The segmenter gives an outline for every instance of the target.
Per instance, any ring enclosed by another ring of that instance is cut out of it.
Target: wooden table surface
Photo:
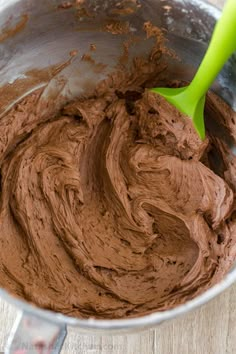
[[[236,354],[236,285],[206,305],[197,310],[170,322],[167,322],[156,328],[145,332],[124,336],[88,336],[82,335],[74,328],[68,328],[68,336],[64,345],[63,354]],[[17,314],[17,310],[0,299],[0,352],[3,352],[6,341]],[[211,0],[211,2],[220,5],[225,2],[222,0]]]

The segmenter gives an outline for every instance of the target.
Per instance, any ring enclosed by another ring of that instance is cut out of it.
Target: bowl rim
[[[142,328],[144,329],[154,327],[164,321],[172,319],[177,317],[197,308],[211,300],[235,283],[236,279],[236,269],[234,269],[226,275],[226,276],[223,280],[206,291],[202,294],[187,302],[172,309],[163,311],[156,312],[143,316],[124,319],[97,319],[93,318],[83,319],[68,316],[48,310],[42,309],[21,299],[15,297],[5,290],[0,289],[0,297],[7,302],[30,316],[34,316],[52,323],[60,325],[66,325],[86,330],[90,329],[93,330],[104,330],[108,331],[131,330]]]
[[[164,321],[172,319],[177,317],[197,308],[211,300],[228,288],[234,283],[236,282],[236,268],[232,270],[218,283],[193,299],[172,309],[161,311],[157,311],[147,315],[123,319],[97,319],[93,318],[83,319],[73,317],[40,308],[22,299],[17,298],[4,289],[0,288],[0,298],[30,316],[34,316],[52,323],[60,325],[67,325],[86,330],[103,330],[107,331],[132,330],[140,328],[150,328],[155,326]],[[220,16],[220,9],[211,4],[207,1],[199,0],[188,0],[191,2],[199,5],[203,9],[207,11],[216,19]],[[6,4],[4,0],[0,0],[0,11],[4,10]],[[8,5],[11,5],[20,1],[21,0],[9,0]],[[178,2],[181,0],[174,0]]]

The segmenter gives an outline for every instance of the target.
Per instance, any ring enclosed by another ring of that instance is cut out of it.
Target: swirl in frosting
[[[189,119],[181,114],[161,97],[144,89],[145,85],[151,87],[166,74],[164,68],[153,55],[153,60],[146,63],[136,60],[136,70],[129,75],[125,72],[116,73],[100,84],[93,95],[87,98],[80,98],[64,107],[59,113],[43,116],[37,104],[43,91],[38,91],[25,98],[0,119],[1,204],[0,215],[1,230],[0,237],[0,285],[15,295],[41,307],[77,317],[118,318],[143,315],[151,312],[172,308],[193,298],[221,280],[230,268],[235,258],[235,237],[236,233],[235,212],[235,162],[224,143],[209,133],[205,141],[200,141]],[[231,132],[235,134],[234,114],[226,104],[211,93],[208,98],[206,115],[221,121]]]

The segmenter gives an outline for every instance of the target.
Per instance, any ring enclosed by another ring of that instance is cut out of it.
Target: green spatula
[[[155,88],[150,90],[161,95],[169,102],[177,108],[177,109],[191,118],[194,126],[202,141],[205,137],[204,113],[205,95],[226,62],[236,49],[236,0],[227,0],[223,10],[222,16],[216,25],[214,31],[210,44],[203,60],[193,80],[189,86],[181,88]]]

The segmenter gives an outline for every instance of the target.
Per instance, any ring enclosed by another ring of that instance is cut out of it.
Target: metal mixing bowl
[[[106,77],[114,68],[122,53],[124,41],[128,34],[115,35],[103,30],[103,24],[112,21],[128,21],[133,34],[146,38],[143,29],[144,21],[150,21],[154,24],[167,30],[168,46],[174,49],[181,61],[169,60],[169,76],[175,79],[190,80],[204,54],[216,19],[221,14],[219,10],[200,0],[155,0],[125,1],[126,7],[132,9],[125,14],[112,11],[119,2],[114,0],[84,0],[88,11],[81,10],[79,16],[73,7],[59,9],[62,0],[0,0],[0,113],[4,114],[6,110],[25,95],[36,88],[45,86],[45,98],[52,94],[55,99],[55,104],[63,103],[62,97],[66,100],[92,90],[98,81]],[[205,303],[219,294],[236,281],[236,269],[232,269],[221,282],[193,300],[173,309],[137,318],[114,320],[77,319],[37,308],[8,294],[4,289],[0,290],[0,296],[23,311],[17,320],[7,345],[6,353],[13,353],[20,349],[34,354],[36,340],[39,333],[44,340],[45,348],[53,343],[52,353],[59,352],[66,334],[66,325],[75,326],[81,331],[92,334],[96,329],[105,333],[127,331],[153,327],[168,319],[172,319]],[[236,110],[236,71],[235,58],[231,58],[220,75],[213,89]],[[96,44],[97,50],[90,53],[95,61],[107,65],[103,71],[93,71],[90,62],[81,60],[83,54],[88,53],[90,44]],[[153,44],[152,38],[132,47],[131,56],[146,55]],[[77,56],[70,56],[71,51],[79,50]],[[55,78],[52,72],[58,72]]]

